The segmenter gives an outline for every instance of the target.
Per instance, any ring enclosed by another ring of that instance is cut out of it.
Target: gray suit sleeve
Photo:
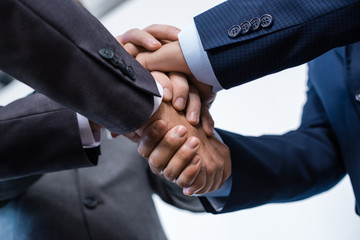
[[[149,117],[153,109],[153,96],[159,94],[155,83],[150,73],[146,70],[132,57],[128,54],[102,24],[85,9],[72,0],[1,0],[0,5],[0,31],[2,35],[0,39],[0,69],[32,87],[62,105],[82,114],[88,118],[117,133],[123,133],[138,129]]]
[[[97,163],[89,161],[81,142],[77,120],[75,112],[69,110],[40,94],[34,94],[16,101],[4,107],[0,108],[0,176],[0,181],[20,178],[32,175],[38,175],[43,173],[83,167],[92,166]]]

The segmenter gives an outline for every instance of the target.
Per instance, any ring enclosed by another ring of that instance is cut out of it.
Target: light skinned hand
[[[116,37],[118,41],[125,49],[128,53],[134,57],[141,52],[158,50],[163,44],[171,42],[178,40],[177,36],[180,31],[181,30],[173,26],[167,25],[153,24],[141,30],[136,28],[129,30],[123,34]]]
[[[201,97],[204,102],[209,102],[209,99],[213,99],[214,95],[212,92],[212,87],[206,84],[204,84],[196,80],[190,70],[183,55],[177,36],[180,31],[181,30],[173,26],[156,24],[147,27],[142,30],[136,29],[132,29],[117,37],[117,39],[131,55],[135,57],[143,66],[151,71],[174,72],[180,72],[185,74],[190,78],[190,82],[200,91]]]
[[[186,111],[186,116],[189,122],[195,125],[199,123],[200,119],[205,132],[209,136],[213,135],[214,122],[210,114],[206,114],[215,96],[210,86],[199,82],[193,78],[191,73],[186,63],[177,40],[177,34],[181,31],[177,28],[172,26],[154,24],[142,30],[136,29],[132,29],[117,37],[117,39],[125,48],[128,52],[134,56],[143,64],[142,59],[142,53],[145,57],[148,54],[156,53],[165,47],[166,48],[176,42],[180,51],[176,56],[179,56],[184,65],[187,69],[186,71],[176,71],[187,73],[187,77],[178,73],[170,73],[169,75],[172,85],[168,84],[164,87],[164,100],[168,101],[171,97],[174,108],[180,111],[184,110],[188,103],[189,106],[186,108],[192,111]],[[195,98],[196,92],[200,97],[200,101],[189,101],[187,104],[187,100]],[[188,83],[189,78],[191,78],[191,84]],[[169,73],[173,71],[165,71]],[[192,90],[190,93],[188,89]],[[161,68],[160,71],[164,71]],[[195,105],[199,103],[201,105]]]
[[[194,85],[199,90],[202,100],[206,102],[215,97],[212,91],[212,87],[206,84],[200,82],[194,77],[189,68],[187,64],[184,56],[181,49],[179,41],[175,41],[162,45],[158,50],[154,51],[146,51],[140,52],[136,55],[136,59],[146,68],[151,71],[174,72],[180,72],[186,74],[190,83]]]

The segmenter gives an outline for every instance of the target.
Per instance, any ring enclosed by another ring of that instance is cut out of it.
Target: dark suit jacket
[[[129,55],[125,51],[111,34],[104,27],[98,20],[73,0],[5,0],[0,2],[0,56],[0,69],[9,74],[59,103],[79,113],[100,124],[114,132],[123,133],[138,129],[147,120],[153,109],[153,96],[159,94],[155,83],[150,73]]]
[[[1,131],[0,172],[0,239],[17,239],[21,240],[30,239],[38,240],[71,239],[97,239],[101,240],[122,239],[166,239],[155,209],[151,194],[156,193],[165,201],[180,208],[198,212],[203,209],[198,199],[184,196],[181,188],[157,177],[150,172],[146,161],[139,156],[135,144],[123,138],[109,140],[103,134],[101,146],[102,153],[99,159],[98,166],[89,168],[79,168],[86,166],[94,166],[98,162],[90,159],[98,152],[91,150],[84,150],[80,139],[77,120],[75,113],[59,105],[41,94],[35,94],[0,108],[0,115],[6,120],[0,120]]]
[[[336,47],[360,41],[360,0],[320,0],[316,1],[310,0],[294,0],[290,1],[272,0],[229,0],[197,16],[194,20],[204,48],[207,52],[216,76],[223,88],[230,88],[249,81],[277,71],[304,63]],[[234,38],[228,37],[228,31],[232,26],[241,24],[254,18],[260,18],[265,14],[269,14],[273,17],[272,24],[267,28],[260,27],[254,31],[249,31],[245,34],[240,34]]]
[[[220,135],[231,150],[232,166],[232,189],[222,213],[256,206],[267,203],[292,201],[302,199],[329,189],[349,173],[357,200],[357,206],[360,206],[360,146],[360,122],[359,107],[360,95],[356,95],[360,89],[360,53],[359,42],[330,51],[309,63],[309,84],[308,99],[303,111],[302,123],[299,129],[280,136],[247,137],[219,130]],[[305,62],[335,47],[358,41],[360,37],[360,1],[347,1],[228,1],[199,16],[195,20],[203,43],[221,85],[227,88],[252,80],[263,75]],[[242,34],[237,38],[228,38],[226,29],[235,24],[266,14],[272,14],[273,21],[271,26]],[[225,17],[215,25],[209,24],[209,19],[220,19],[220,15]],[[215,212],[205,199],[202,200],[208,211]],[[211,33],[218,33],[218,37],[210,39]],[[204,25],[207,20],[208,28]]]

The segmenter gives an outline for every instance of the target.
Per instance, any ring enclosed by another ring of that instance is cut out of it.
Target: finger
[[[176,27],[168,25],[153,24],[145,28],[144,29],[144,30],[156,38],[156,39],[164,41],[168,40],[169,41],[174,41],[178,40],[178,35],[180,31],[180,29]]]
[[[206,181],[204,186],[200,189],[199,190],[195,190],[195,191],[194,195],[195,194],[201,195],[209,192],[214,182],[214,176],[212,176],[209,178],[208,174],[206,177]]]
[[[181,187],[183,188],[187,188],[194,184],[194,182],[198,175],[201,169],[201,160],[199,156],[197,155],[195,155],[191,161],[187,163],[187,164],[176,180],[176,184]]]
[[[173,92],[173,97],[172,102],[173,106],[176,110],[181,111],[185,109],[185,108],[189,93],[189,84],[184,74],[173,72],[168,74],[171,81]]]
[[[178,41],[175,41],[164,45],[161,48],[154,52],[147,52],[139,53],[136,58],[144,67],[151,71],[156,70],[166,72],[173,72],[171,71],[181,72],[187,74],[192,74],[186,62]]]
[[[198,194],[204,194],[208,192],[210,190],[214,183],[216,171],[216,166],[214,163],[214,161],[211,155],[211,159],[202,159],[202,163],[205,169],[206,176],[206,180],[205,184],[202,188],[197,190],[195,193]]]
[[[153,150],[160,141],[165,135],[168,127],[166,122],[162,120],[158,120],[154,122],[143,131],[142,135],[139,139],[138,144],[138,151],[141,156],[145,158],[148,158]]]
[[[204,131],[207,136],[212,136],[214,132],[214,121],[209,111],[207,106],[203,104],[201,107],[201,124]]]
[[[196,137],[189,137],[186,141],[179,149],[171,159],[164,170],[164,176],[167,180],[171,182],[178,178],[180,174],[184,168],[187,164],[189,162],[192,160],[196,153],[196,151],[199,147],[200,142],[199,141]]]
[[[186,117],[189,122],[193,125],[197,125],[199,122],[201,106],[201,102],[198,90],[192,85],[190,85],[189,88],[189,94],[186,109]]]
[[[214,176],[214,180],[211,186],[210,185],[210,189],[206,192],[211,192],[216,190],[222,183],[223,177],[223,169],[218,169],[215,174]]]
[[[203,83],[199,81],[192,75],[188,75],[188,78],[189,82],[197,88],[199,92],[201,100],[203,105],[204,103],[209,107],[210,107],[216,96],[216,93],[213,92],[213,87],[210,85]]]
[[[155,71],[151,72],[151,73],[156,81],[163,87],[163,100],[169,102],[167,101],[171,101],[173,94],[172,95],[173,89],[172,84],[170,78],[165,74],[161,72]]]
[[[138,29],[130,29],[125,33],[117,37],[116,38],[120,44],[124,45],[128,43],[131,43],[135,45],[140,46],[150,51],[154,51],[160,48],[161,47],[161,43],[153,36],[149,33],[145,31]]]
[[[192,196],[197,192],[202,189],[205,185],[206,181],[206,171],[203,165],[202,167],[201,165],[200,170],[195,180],[191,186],[183,189],[183,192],[185,195]]]
[[[131,56],[136,57],[139,53],[144,51],[144,48],[143,48],[139,46],[134,45],[133,43],[127,43],[123,46],[124,48]]]
[[[134,132],[130,132],[132,133],[125,134],[123,135],[132,141],[136,143],[138,143],[140,139],[140,138],[141,137]]]
[[[116,137],[120,136],[120,134],[112,133],[111,131],[111,137],[114,138],[118,138]]]
[[[149,157],[149,165],[151,169],[154,173],[159,173],[164,170],[171,158],[184,143],[186,139],[187,133],[187,129],[183,126],[180,125],[173,128],[168,131],[164,137],[154,149],[151,153]]]
[[[231,161],[230,150],[227,145],[226,145],[218,140],[217,138],[213,137],[212,137],[208,139],[210,143],[215,149],[215,150],[219,155],[223,161],[223,169],[222,180],[219,186],[219,187],[230,177],[231,173],[232,166],[231,165]]]

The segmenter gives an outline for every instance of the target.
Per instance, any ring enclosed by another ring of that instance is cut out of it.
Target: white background
[[[360,220],[354,213],[355,202],[348,176],[343,181],[330,191],[300,202],[283,204],[272,204],[224,215],[196,214],[176,209],[163,203],[158,197],[154,197],[159,214],[169,240],[198,239],[238,239],[261,240],[265,239],[288,240],[306,239],[311,240],[360,240]],[[254,82],[226,91],[220,92],[211,110],[217,127],[236,132],[244,135],[281,134],[295,128],[299,125],[302,107],[305,101],[306,81],[307,66],[303,65],[264,78]],[[194,16],[221,2],[217,0],[132,0],[125,2],[101,19],[105,26],[116,36],[131,28],[142,28],[154,23],[168,24],[183,28],[190,24]],[[31,90],[20,83],[12,83],[0,96],[0,104],[4,104],[17,97],[25,94]]]

